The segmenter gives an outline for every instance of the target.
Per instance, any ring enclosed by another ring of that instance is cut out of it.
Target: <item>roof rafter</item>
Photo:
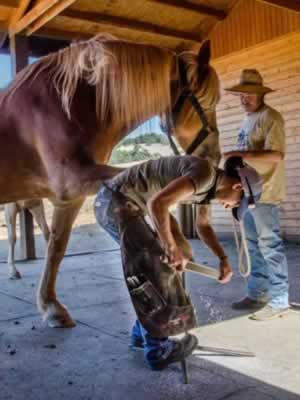
[[[26,30],[26,35],[30,35],[36,31],[43,26],[52,19],[56,17],[58,15],[64,10],[68,7],[72,5],[76,0],[64,0],[59,3],[53,7],[41,17],[34,22],[30,27],[30,28]]]
[[[162,5],[170,6],[182,9],[199,13],[199,14],[218,18],[220,20],[226,18],[226,14],[224,11],[215,9],[210,7],[198,4],[187,2],[189,1],[183,0],[150,0],[157,3],[158,3]]]
[[[17,0],[1,0],[0,3],[1,6],[16,8],[18,8],[19,4],[19,1]]]
[[[20,0],[17,8],[13,13],[8,23],[8,30],[10,26],[14,26],[24,14],[29,7],[31,2],[31,0]],[[0,37],[0,49],[1,49],[5,42],[7,37],[8,37],[8,33],[7,31],[2,33]]]
[[[73,31],[69,31],[69,32],[61,30],[49,28],[47,27],[42,27],[33,37],[51,38],[54,39],[71,41],[76,40],[89,39],[94,35],[85,32]]]
[[[300,1],[298,0],[259,0],[261,1],[268,4],[282,8],[288,9],[293,11],[300,12]]]
[[[23,16],[27,10],[31,2],[31,0],[20,0],[18,7],[14,13],[13,14],[9,22],[9,28],[14,26]]]
[[[201,42],[201,34],[172,29],[147,22],[138,21],[125,18],[121,17],[111,16],[105,14],[86,12],[71,10],[66,10],[60,14],[61,16],[73,19],[104,25],[112,26],[116,27],[121,28],[148,33],[156,34],[164,36],[172,37],[195,42]]]
[[[17,23],[12,26],[10,26],[9,31],[10,36],[12,36],[24,30],[25,29],[36,20],[40,17],[52,7],[61,0],[43,0],[40,2],[20,19]]]

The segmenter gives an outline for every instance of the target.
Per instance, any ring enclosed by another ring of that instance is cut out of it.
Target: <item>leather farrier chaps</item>
[[[152,337],[161,338],[179,334],[197,326],[195,311],[190,299],[183,287],[180,273],[175,270],[161,260],[164,253],[156,234],[150,227],[145,220],[143,213],[137,205],[117,191],[112,193],[112,209],[118,225],[121,240],[120,244],[122,257],[122,262],[125,279],[135,310],[139,320]]]

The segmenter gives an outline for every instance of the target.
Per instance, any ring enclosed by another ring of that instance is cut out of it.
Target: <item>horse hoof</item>
[[[17,280],[22,278],[20,272],[18,270],[14,270],[16,271],[11,272],[9,276],[9,279],[13,280]]]
[[[56,316],[49,318],[48,317],[47,322],[48,326],[52,328],[72,328],[76,326],[76,324],[74,320],[70,317],[67,318],[59,316],[55,317]]]
[[[76,324],[69,314],[66,307],[61,304],[57,302],[53,303],[55,304],[48,305],[47,309],[48,310],[42,314],[44,314],[43,318],[47,323],[49,327],[54,328],[71,328],[76,326]]]

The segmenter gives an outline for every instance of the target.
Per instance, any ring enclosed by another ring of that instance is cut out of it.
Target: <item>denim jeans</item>
[[[120,245],[120,235],[112,209],[112,203],[111,205],[112,196],[112,192],[103,185],[100,189],[96,197],[94,205],[94,210],[97,221],[102,228]]]
[[[112,211],[112,191],[103,185],[97,195],[95,200],[94,209],[97,221],[108,234],[120,245],[120,236],[119,231],[114,214]],[[146,361],[150,362],[152,360],[158,358],[168,345],[171,349],[172,345],[168,338],[160,339],[151,337],[145,328],[141,325],[140,321],[136,321],[132,329],[132,336],[143,339],[144,343],[144,352]]]
[[[288,307],[289,303],[288,292],[289,287],[288,282],[288,267],[283,242],[280,231],[279,212],[279,206],[272,204],[268,204],[258,203],[254,209],[248,209],[244,219],[244,223],[246,235],[252,266],[251,273],[248,279],[248,296],[253,299],[267,301],[274,308],[279,309]]]

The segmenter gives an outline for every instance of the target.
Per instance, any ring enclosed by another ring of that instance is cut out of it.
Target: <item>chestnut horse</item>
[[[210,53],[208,43],[203,44],[198,54],[186,51],[180,54],[154,46],[133,43],[107,36],[98,36],[93,39],[72,44],[67,48],[43,58],[21,71],[10,86],[0,94],[0,166],[1,170],[0,185],[0,203],[6,203],[24,199],[48,198],[54,203],[54,210],[45,263],[40,282],[37,297],[38,308],[49,325],[55,327],[70,327],[75,325],[66,307],[57,300],[55,286],[59,265],[64,255],[73,222],[86,196],[95,194],[103,180],[113,177],[120,169],[106,165],[114,147],[123,137],[143,122],[154,116],[170,112],[180,98],[187,85],[204,109],[215,139],[211,136],[206,140],[213,140],[218,144],[215,109],[219,96],[219,80],[214,70],[209,64]],[[192,103],[183,100],[182,110],[177,110],[175,129],[179,128],[180,137],[183,147],[193,141],[202,123]]]

